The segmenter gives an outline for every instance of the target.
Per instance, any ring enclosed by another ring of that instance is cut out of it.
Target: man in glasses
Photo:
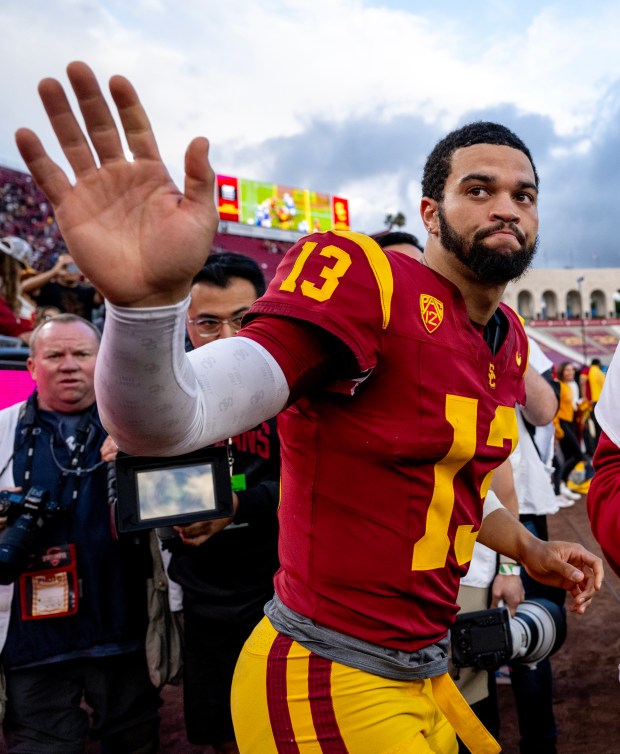
[[[234,253],[222,253],[210,257],[205,265],[193,279],[191,291],[191,301],[186,320],[187,331],[193,348],[197,348],[210,341],[235,335],[241,326],[242,318],[257,298],[265,292],[265,285],[263,275],[255,261],[243,255]]]
[[[169,569],[170,577],[182,586],[185,633],[184,662],[184,711],[188,739],[192,744],[212,745],[218,754],[237,754],[237,750],[230,712],[230,693],[234,668],[243,644],[263,615],[264,604],[273,596],[273,576],[278,567],[277,546],[277,510],[279,495],[279,445],[275,418],[228,440],[232,466],[234,518],[218,519],[176,527],[185,546],[174,549]],[[265,289],[263,274],[255,261],[241,254],[227,252],[211,256],[193,280],[186,327],[193,348],[234,336],[240,328],[243,316]]]

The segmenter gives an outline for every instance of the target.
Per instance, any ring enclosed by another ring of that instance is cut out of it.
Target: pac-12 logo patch
[[[444,307],[443,303],[439,300],[432,296],[427,294],[420,294],[420,307],[422,319],[425,327],[429,333],[433,333],[440,325],[443,321]]]

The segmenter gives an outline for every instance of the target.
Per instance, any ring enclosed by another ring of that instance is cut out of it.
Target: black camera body
[[[58,514],[59,505],[51,499],[48,491],[40,487],[33,486],[25,494],[6,491],[0,491],[0,517],[7,517],[7,526],[0,534],[0,584],[11,584],[26,568],[30,557],[36,548],[38,533],[48,519]]]
[[[543,598],[535,598],[521,602],[513,618],[505,607],[457,614],[451,637],[452,660],[455,667],[475,667],[492,671],[509,662],[520,662],[533,665],[557,651],[565,640],[566,628],[563,609],[555,603]]]
[[[458,614],[451,633],[452,657],[453,664],[457,667],[475,667],[483,669],[489,669],[498,668],[510,660],[512,652],[512,646],[509,623],[509,611],[504,608],[495,608],[487,610],[477,611]]]

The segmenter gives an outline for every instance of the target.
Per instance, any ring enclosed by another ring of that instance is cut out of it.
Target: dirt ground
[[[618,665],[620,661],[620,580],[607,568],[605,585],[586,615],[581,617],[569,614],[567,640],[559,652],[553,657],[555,713],[559,731],[558,754],[620,754],[620,684],[618,680]],[[189,744],[184,735],[181,687],[167,686],[163,692],[161,739],[161,754],[213,754],[209,748]],[[572,508],[564,509],[549,519],[550,536],[557,539],[578,541],[599,554],[599,549],[591,534],[585,509],[585,498]],[[506,684],[498,687],[501,721],[501,740],[504,754],[518,754],[518,730],[511,689]],[[89,745],[87,754],[94,754],[100,749],[94,745]],[[0,740],[0,754],[6,751]]]

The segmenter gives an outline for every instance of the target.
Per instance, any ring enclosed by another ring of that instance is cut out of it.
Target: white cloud
[[[620,59],[615,53],[620,13],[602,7],[595,16],[585,9],[579,17],[560,6],[543,9],[532,18],[525,35],[508,32],[505,26],[485,45],[470,42],[475,30],[458,26],[458,11],[453,8],[442,25],[412,13],[367,6],[355,0],[283,0],[268,2],[207,3],[195,0],[180,4],[158,0],[144,0],[132,6],[121,2],[92,3],[52,0],[36,13],[22,4],[5,4],[0,14],[5,33],[5,57],[11,60],[18,94],[10,118],[33,116],[35,80],[43,74],[62,75],[65,63],[78,56],[87,59],[104,79],[118,70],[134,79],[151,112],[166,153],[178,151],[191,135],[204,132],[216,141],[235,139],[254,144],[276,134],[289,134],[301,130],[308,114],[339,119],[381,108],[386,116],[413,111],[430,121],[454,122],[463,111],[509,101],[521,108],[550,115],[561,132],[585,124],[594,102],[620,71]],[[7,143],[3,137],[0,149],[5,152]]]
[[[620,8],[610,0],[601,0],[595,9],[572,2],[481,2],[474,7],[455,2],[425,7],[395,0],[371,3],[360,0],[277,0],[222,2],[155,0],[91,2],[84,0],[51,0],[27,4],[8,1],[0,5],[5,72],[9,77],[0,132],[0,161],[21,164],[13,143],[13,130],[25,124],[40,132],[55,157],[60,158],[36,95],[37,80],[48,74],[63,79],[65,64],[74,58],[90,61],[103,82],[113,73],[122,72],[134,81],[149,112],[165,159],[179,180],[185,146],[194,135],[205,134],[214,142],[215,169],[227,173],[227,152],[267,141],[277,149],[277,139],[303,134],[317,121],[346,124],[372,118],[372,122],[388,124],[399,116],[415,117],[438,131],[451,127],[467,112],[511,105],[518,111],[550,117],[557,134],[574,137],[553,147],[556,159],[588,148],[605,118],[616,113],[615,98],[608,108],[604,99],[620,76],[617,40],[620,36]],[[337,187],[351,189],[353,219],[363,225],[376,223],[378,201],[398,205],[413,201],[419,175],[411,176],[410,183],[397,171],[376,170],[356,183],[351,175]],[[288,180],[286,175],[246,175],[265,180]],[[400,207],[409,216],[415,214],[410,207]],[[409,149],[403,134],[400,150]],[[290,155],[292,174],[296,157]],[[328,186],[309,186],[324,191]]]

